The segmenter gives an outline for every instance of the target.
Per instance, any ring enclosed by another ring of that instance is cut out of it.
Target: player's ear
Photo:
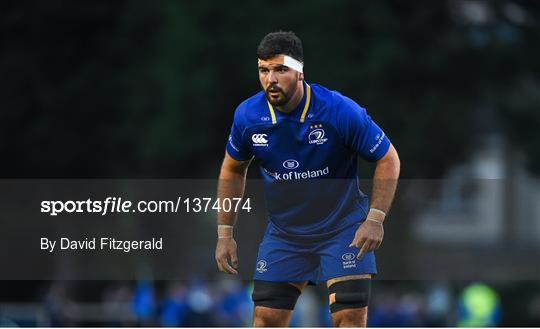
[[[304,74],[299,72],[298,71],[299,76],[298,79],[299,81],[303,81],[304,79]]]

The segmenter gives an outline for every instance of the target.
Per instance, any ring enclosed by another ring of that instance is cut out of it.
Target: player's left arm
[[[376,209],[388,214],[396,191],[400,170],[400,160],[397,151],[391,143],[390,146],[386,154],[376,162],[376,166],[373,179],[373,185],[371,199],[370,209]],[[384,222],[384,217],[378,215],[376,219],[380,218],[381,223]]]
[[[382,129],[371,119],[366,110],[347,97],[340,96],[336,105],[337,124],[345,145],[355,151],[365,160],[376,163],[373,181],[370,209],[366,218],[357,230],[350,247],[360,248],[358,255],[359,260],[367,252],[375,250],[381,245],[384,233],[383,222],[391,206],[394,196],[400,171],[400,161],[396,150]]]
[[[370,208],[366,219],[358,229],[354,239],[350,246],[359,248],[358,259],[362,258],[366,252],[374,251],[379,248],[382,242],[384,234],[383,222],[390,209],[396,191],[400,170],[400,162],[398,154],[394,147],[391,143],[388,150],[384,156],[376,161],[376,166],[374,174]]]

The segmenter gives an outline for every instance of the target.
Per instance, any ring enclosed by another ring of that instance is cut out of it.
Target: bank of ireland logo
[[[350,261],[354,259],[355,259],[356,256],[352,253],[346,253],[342,255],[342,260],[346,261]]]
[[[260,273],[263,273],[267,271],[267,262],[264,260],[260,260],[259,262],[258,260],[256,267],[256,271]]]
[[[267,134],[253,134],[251,138],[253,142],[253,146],[268,146],[268,139]]]
[[[283,167],[290,170],[295,169],[299,167],[299,162],[293,159],[288,159],[283,162]]]
[[[351,268],[356,268],[356,255],[353,253],[346,253],[342,255],[341,258],[343,260],[342,264],[344,269]]]
[[[309,144],[313,144],[320,145],[324,144],[328,139],[329,138],[325,138],[325,132],[323,128],[322,130],[322,124],[317,124],[313,125],[310,125],[311,132],[310,132],[308,136]]]

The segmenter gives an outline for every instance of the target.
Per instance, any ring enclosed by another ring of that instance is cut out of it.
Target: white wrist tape
[[[370,212],[375,212],[380,214],[384,217],[386,217],[386,213],[384,211],[374,208],[370,208]]]
[[[221,224],[217,226],[217,230],[218,238],[232,238],[233,234],[233,225],[223,225]]]
[[[382,224],[386,216],[386,214],[385,212],[375,208],[370,208],[370,209],[366,218],[366,220],[375,221],[381,224]]]
[[[382,225],[383,223],[382,221],[370,218],[366,218],[367,221],[372,221]]]

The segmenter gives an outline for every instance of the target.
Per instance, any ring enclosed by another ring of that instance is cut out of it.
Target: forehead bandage
[[[295,70],[301,73],[303,73],[303,64],[299,61],[289,56],[285,55],[278,55],[266,60],[258,59],[258,65],[262,65],[263,64],[267,65],[276,64],[283,65]]]

